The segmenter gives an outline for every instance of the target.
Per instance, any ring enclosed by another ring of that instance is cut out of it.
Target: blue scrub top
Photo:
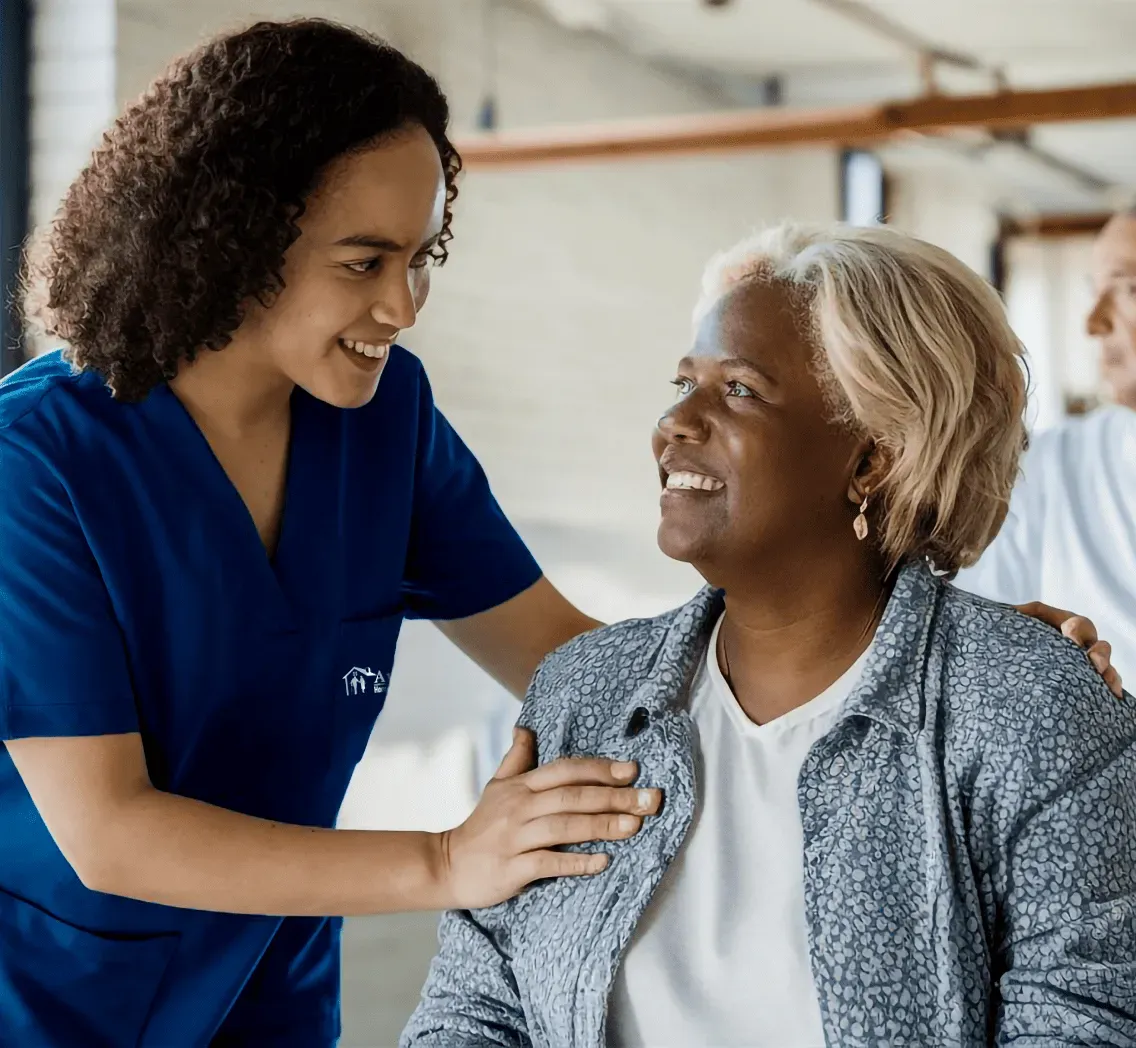
[[[135,405],[115,402],[95,374],[75,375],[58,353],[35,359],[0,385],[0,739],[140,732],[155,787],[261,818],[331,828],[385,697],[403,618],[457,619],[496,606],[538,581],[539,568],[495,502],[479,464],[436,408],[420,362],[396,346],[372,402],[356,410],[339,410],[296,390],[282,530],[275,558],[267,557],[249,513],[189,415],[166,385]],[[239,916],[172,908],[97,893],[84,888],[50,836],[4,747],[0,749],[0,1045],[157,1046],[333,1044],[339,1032],[339,920]]]

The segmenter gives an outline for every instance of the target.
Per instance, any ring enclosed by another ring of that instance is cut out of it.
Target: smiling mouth
[[[382,367],[389,353],[390,343],[373,344],[339,338],[337,341],[340,348],[352,361],[359,368],[364,371],[373,372]]]
[[[669,492],[686,492],[713,493],[725,489],[725,484],[717,478],[702,474],[689,471],[677,471],[666,476],[665,488]]]

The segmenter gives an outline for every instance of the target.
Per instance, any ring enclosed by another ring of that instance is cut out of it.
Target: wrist
[[[438,833],[430,832],[424,833],[425,873],[427,908],[440,910],[455,908],[457,904],[453,889],[450,855],[452,830],[447,830]]]

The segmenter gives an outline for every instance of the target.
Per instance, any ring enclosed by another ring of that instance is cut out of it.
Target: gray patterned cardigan
[[[859,684],[844,706],[841,722],[808,753],[799,781],[811,960],[829,1047],[1136,1045],[1136,699],[1115,700],[1077,649],[1049,627],[941,583],[922,565],[902,570]],[[607,1003],[617,966],[650,899],[691,824],[696,792],[693,725],[685,709],[689,684],[722,604],[720,594],[706,589],[686,606],[655,619],[620,623],[578,638],[548,657],[535,677],[520,720],[537,733],[541,760],[589,754],[638,760],[641,784],[663,788],[666,809],[630,841],[582,847],[611,853],[609,869],[596,877],[543,882],[499,907],[444,915],[438,952],[402,1046],[598,1048],[604,1044]]]

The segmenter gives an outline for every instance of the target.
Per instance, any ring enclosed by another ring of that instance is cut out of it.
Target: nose
[[[413,268],[391,265],[384,279],[378,282],[376,295],[370,309],[371,315],[378,323],[391,326],[401,330],[408,329],[414,325],[418,310],[418,296],[416,292],[416,278],[419,271]]]
[[[696,391],[689,394],[675,404],[659,418],[656,429],[659,435],[668,443],[700,443],[706,441],[708,434],[708,428],[706,420],[699,403],[699,395]]]
[[[1090,336],[1098,338],[1103,337],[1111,333],[1113,329],[1111,313],[1111,305],[1108,292],[1104,291],[1099,294],[1093,307],[1086,320],[1086,330]]]

